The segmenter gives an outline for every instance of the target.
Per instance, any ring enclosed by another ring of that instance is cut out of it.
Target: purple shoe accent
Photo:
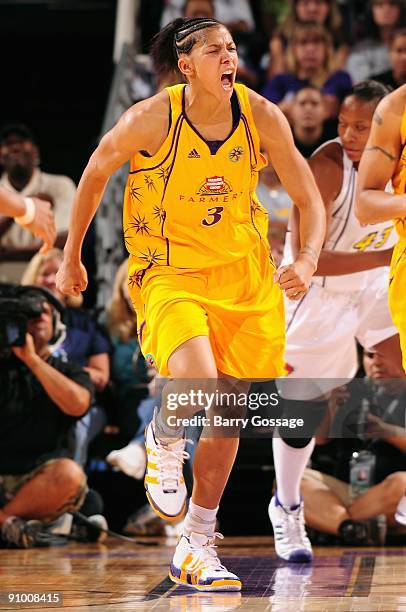
[[[312,560],[312,555],[308,550],[304,549],[299,549],[294,552],[289,556],[289,560],[287,561],[294,563],[310,563]]]
[[[300,503],[289,507],[290,506],[284,506],[280,501],[278,497],[277,491],[275,491],[275,496],[274,494],[275,500],[275,505],[278,506],[279,506],[286,511],[286,508],[289,508],[290,512],[291,511],[297,510],[300,506],[302,502],[302,497]]]
[[[180,579],[181,573],[181,569],[176,567],[173,563],[170,566],[170,571],[172,575],[173,576],[179,579]]]

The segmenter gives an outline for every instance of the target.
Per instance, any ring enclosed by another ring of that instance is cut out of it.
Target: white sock
[[[313,451],[315,443],[314,437],[309,444],[302,448],[295,448],[288,445],[282,438],[275,436],[273,439],[273,449],[274,463],[277,486],[277,496],[280,503],[285,506],[294,506],[300,504],[300,485],[304,470]]]
[[[189,504],[189,508],[185,519],[183,529],[185,534],[188,535],[192,532],[201,533],[209,536],[213,534],[214,532],[216,521],[216,516],[218,511],[218,507],[214,509],[207,509],[196,504],[191,500]]]

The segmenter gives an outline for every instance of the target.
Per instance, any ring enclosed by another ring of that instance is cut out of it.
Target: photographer
[[[382,526],[386,519],[389,532],[395,534],[405,532],[395,517],[396,509],[406,490],[406,432],[405,428],[406,376],[400,365],[396,369],[390,356],[379,350],[365,351],[363,363],[367,377],[360,379],[355,379],[345,388],[339,389],[330,408],[332,412],[330,436],[336,438],[317,451],[312,461],[313,467],[319,469],[306,469],[300,486],[305,502],[306,523],[317,531],[340,536],[342,540],[352,544],[382,544],[384,538]],[[317,438],[317,444],[326,444],[328,438]]]
[[[62,307],[55,298],[45,290],[32,287],[0,287],[0,338],[1,342],[0,395],[0,532],[2,544],[22,548],[41,545],[43,523],[49,523],[65,512],[77,509],[83,500],[86,489],[86,477],[81,468],[71,460],[64,457],[65,439],[69,429],[88,409],[93,396],[93,386],[87,373],[78,366],[51,356],[50,347],[56,340]],[[15,317],[9,310],[15,301]],[[26,334],[22,324],[25,316]]]

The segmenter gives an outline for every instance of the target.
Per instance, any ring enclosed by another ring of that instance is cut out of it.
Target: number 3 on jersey
[[[207,214],[208,218],[204,218],[201,222],[204,226],[208,227],[212,226],[220,221],[222,217],[222,213],[224,209],[224,207],[220,206],[215,206],[217,207],[212,207],[208,209]]]
[[[368,234],[363,238],[359,241],[354,244],[352,248],[360,251],[364,251],[369,247],[373,246],[374,249],[378,249],[382,248],[387,241],[392,231],[393,227],[392,225],[386,228],[380,232],[375,231]]]

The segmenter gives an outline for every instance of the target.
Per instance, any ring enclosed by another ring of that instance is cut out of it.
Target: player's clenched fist
[[[64,261],[61,265],[56,276],[56,287],[62,294],[66,295],[77,296],[86,289],[88,283],[88,279],[86,270],[82,263],[79,261],[73,264]]]
[[[281,288],[289,299],[294,300],[299,300],[306,294],[309,288],[311,280],[315,270],[314,264],[310,261],[306,259],[302,259],[298,258],[295,262],[289,265],[280,267],[275,274],[275,282],[279,284]]]

